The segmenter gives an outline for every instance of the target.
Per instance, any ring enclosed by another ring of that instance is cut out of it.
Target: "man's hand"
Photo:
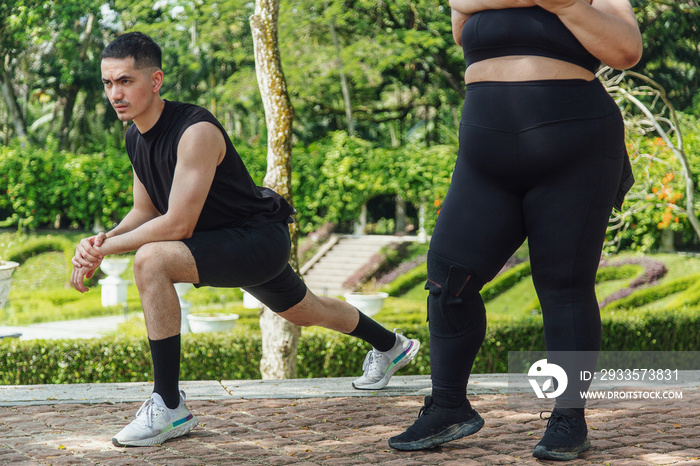
[[[75,267],[76,266],[89,267],[99,265],[104,256],[102,254],[99,249],[106,237],[105,233],[99,233],[98,235],[91,237],[82,239],[76,249],[76,253],[71,261]]]
[[[87,267],[83,266],[74,266],[71,275],[70,282],[73,287],[79,292],[83,293],[89,290],[84,284],[84,278],[90,279],[94,274],[99,264],[98,264],[92,268]]]
[[[88,288],[84,286],[83,279],[85,278],[90,279],[101,262],[104,257],[99,249],[106,237],[105,233],[99,233],[98,235],[81,240],[76,249],[76,252],[71,261],[73,268],[70,281],[72,286],[78,291],[82,293],[88,291]]]

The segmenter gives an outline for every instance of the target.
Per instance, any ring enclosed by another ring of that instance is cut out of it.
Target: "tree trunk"
[[[73,117],[74,109],[80,87],[74,82],[68,89],[65,101],[61,126],[59,133],[59,148],[66,149],[68,145],[70,128]],[[89,45],[94,23],[94,14],[89,14],[83,37],[80,46],[80,52],[79,59],[82,64],[87,58],[87,49]]]
[[[405,199],[401,195],[397,195],[395,199],[396,203],[395,216],[395,233],[404,233],[407,225],[406,218],[407,204]]]
[[[25,138],[27,135],[27,131],[26,122],[19,107],[12,83],[12,77],[9,65],[9,55],[4,58],[2,70],[0,70],[0,77],[3,99],[5,100],[10,118],[12,119],[15,130],[16,136],[20,138]]]
[[[282,69],[277,34],[279,5],[279,0],[256,0],[254,13],[250,19],[254,48],[256,73],[266,118],[268,139],[267,171],[263,184],[279,193],[291,204],[292,136],[293,111],[287,90],[286,82]],[[292,378],[296,376],[296,355],[300,328],[283,319],[265,307],[261,313],[260,323],[262,335],[263,351],[260,367],[263,379]],[[297,248],[298,230],[295,224],[290,224],[292,247],[290,263],[298,271]]]
[[[329,27],[331,36],[336,54],[336,64],[340,77],[342,94],[344,103],[349,135],[354,135],[354,122],[351,105],[350,95],[346,75],[343,69],[343,65],[341,55],[341,51],[333,19],[331,18],[329,22]],[[328,2],[326,2],[326,9],[328,9]]]

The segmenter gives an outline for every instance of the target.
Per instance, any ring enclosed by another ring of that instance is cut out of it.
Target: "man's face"
[[[101,65],[102,80],[106,94],[121,121],[129,121],[137,118],[149,109],[160,86],[154,79],[154,73],[159,70],[155,67],[136,69],[133,57],[128,57],[124,59],[108,58],[102,60]]]

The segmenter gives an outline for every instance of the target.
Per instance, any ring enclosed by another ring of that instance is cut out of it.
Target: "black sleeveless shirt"
[[[270,189],[256,186],[223,127],[210,112],[199,106],[177,102],[165,101],[163,112],[155,125],[145,133],[141,134],[135,124],[130,126],[126,135],[126,146],[128,155],[136,174],[145,187],[153,204],[161,214],[166,214],[177,160],[177,150],[180,139],[187,128],[199,122],[210,122],[220,129],[224,137],[226,145],[225,157],[216,169],[212,184],[196,225],[195,231],[201,231],[238,226],[249,221],[267,222],[288,222],[296,211],[282,197]]]

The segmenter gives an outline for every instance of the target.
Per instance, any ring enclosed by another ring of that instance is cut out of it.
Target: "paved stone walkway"
[[[70,464],[129,465],[334,465],[427,465],[558,464],[534,459],[530,454],[546,424],[537,413],[514,411],[506,397],[526,395],[484,394],[469,397],[486,421],[485,427],[477,434],[428,451],[416,452],[398,452],[388,447],[386,440],[412,423],[422,403],[422,397],[413,395],[383,396],[360,396],[245,399],[235,398],[187,401],[201,424],[187,436],[172,440],[159,447],[135,448],[116,448],[110,443],[111,436],[132,419],[141,402],[29,404],[0,406],[0,465],[66,465]],[[590,409],[587,416],[592,449],[567,464],[649,465],[700,465],[700,390],[685,390],[681,401],[648,404],[644,407]]]

